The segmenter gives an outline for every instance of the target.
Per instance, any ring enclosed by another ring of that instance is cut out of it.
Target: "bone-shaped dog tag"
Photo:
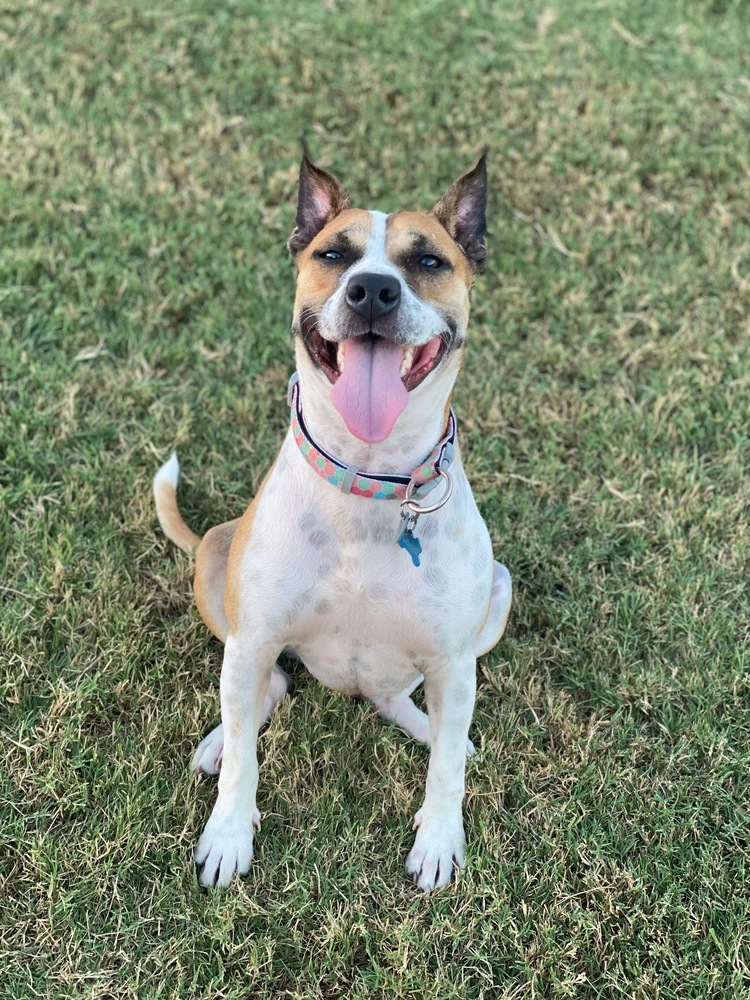
[[[422,549],[420,540],[414,536],[411,530],[407,528],[401,536],[398,541],[399,546],[405,549],[411,557],[414,566],[420,567],[420,556]]]
[[[405,549],[411,558],[414,566],[420,566],[420,555],[422,551],[421,541],[413,535],[413,530],[416,526],[419,515],[412,512],[408,514],[402,513],[400,532],[397,539],[397,544],[401,547]]]

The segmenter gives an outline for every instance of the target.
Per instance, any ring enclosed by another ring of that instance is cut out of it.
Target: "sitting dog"
[[[405,868],[425,892],[447,884],[466,856],[462,812],[466,756],[474,750],[468,737],[476,690],[476,659],[496,645],[505,628],[512,594],[509,572],[493,558],[489,534],[476,505],[461,462],[451,398],[466,339],[471,285],[486,260],[487,169],[484,153],[473,168],[458,179],[429,213],[405,211],[390,214],[354,209],[340,182],[304,157],[300,169],[296,226],[287,244],[299,270],[293,320],[297,371],[290,384],[291,426],[277,458],[242,518],[211,528],[201,541],[182,520],[175,501],[179,467],[175,455],[155,474],[154,491],[159,521],[168,538],[187,551],[197,546],[194,589],[197,606],[207,627],[225,644],[220,686],[222,723],[197,747],[195,771],[219,775],[217,802],[194,852],[202,884],[224,886],[251,867],[254,831],[259,828],[257,738],[260,728],[289,690],[289,679],[276,662],[284,650],[297,656],[314,677],[336,691],[368,698],[382,716],[431,747],[424,802],[414,818],[416,838]],[[410,694],[423,682],[428,715],[415,706]]]

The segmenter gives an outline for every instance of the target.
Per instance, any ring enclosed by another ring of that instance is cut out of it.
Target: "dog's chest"
[[[408,553],[397,545],[399,514],[396,504],[361,502],[349,518],[319,507],[299,517],[297,547],[305,569],[286,617],[287,627],[286,644],[297,651],[310,672],[321,682],[336,690],[368,697],[387,697],[405,690],[433,661],[448,653],[458,631],[472,631],[474,617],[483,613],[487,597],[472,591],[477,556],[466,551],[467,538],[452,529],[457,517],[433,515],[423,518],[418,531],[423,548],[419,567],[414,565]],[[478,518],[475,533],[469,536],[475,544],[484,526]],[[485,591],[490,573],[479,573]],[[491,563],[489,546],[484,558]]]
[[[435,644],[429,619],[425,614],[419,588],[409,584],[382,545],[375,544],[364,552],[359,547],[345,548],[333,566],[311,590],[307,607],[292,625],[294,644],[306,666],[316,678],[330,687],[347,693],[368,696],[386,696],[400,692],[421,672],[423,660],[435,654]],[[393,554],[408,558],[402,550]]]

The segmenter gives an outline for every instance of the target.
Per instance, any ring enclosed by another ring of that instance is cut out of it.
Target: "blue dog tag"
[[[398,545],[407,551],[415,567],[420,567],[420,555],[422,551],[421,541],[413,535],[411,529],[407,529],[401,535],[398,540]]]

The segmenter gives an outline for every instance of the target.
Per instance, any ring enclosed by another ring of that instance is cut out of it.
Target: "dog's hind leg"
[[[194,583],[194,590],[197,607],[206,626],[220,641],[225,642],[230,630],[224,610],[224,597],[229,552],[240,518],[211,528],[203,538],[196,552],[196,571]],[[218,725],[201,742],[195,752],[192,767],[197,773],[214,774],[218,773],[223,754],[224,737],[222,725]],[[292,687],[291,678],[277,664],[272,671],[268,692],[265,698],[262,711],[261,726],[265,724],[273,711]]]
[[[223,725],[219,724],[201,741],[195,752],[192,763],[192,769],[197,774],[214,775],[219,772],[223,756],[224,744],[224,732]],[[289,692],[292,686],[292,679],[277,664],[272,671],[268,692],[264,701],[260,725],[261,729],[266,723],[277,706]]]
[[[196,569],[193,587],[197,607],[206,627],[224,644],[230,631],[224,610],[224,600],[229,552],[236,531],[241,519],[237,519],[215,526],[206,533],[196,551]]]
[[[430,745],[431,741],[430,733],[429,716],[415,705],[410,695],[422,681],[421,677],[404,691],[394,697],[373,699],[372,703],[380,715],[397,726],[408,735],[420,742]],[[475,751],[473,743],[467,739],[467,756],[472,756]]]
[[[512,586],[510,574],[505,566],[495,561],[490,599],[486,618],[476,641],[476,657],[482,656],[494,647],[504,633],[511,604]]]
[[[373,699],[373,705],[381,716],[397,726],[410,736],[420,742],[430,744],[429,717],[415,705],[410,696],[409,692],[405,691],[394,697]]]

